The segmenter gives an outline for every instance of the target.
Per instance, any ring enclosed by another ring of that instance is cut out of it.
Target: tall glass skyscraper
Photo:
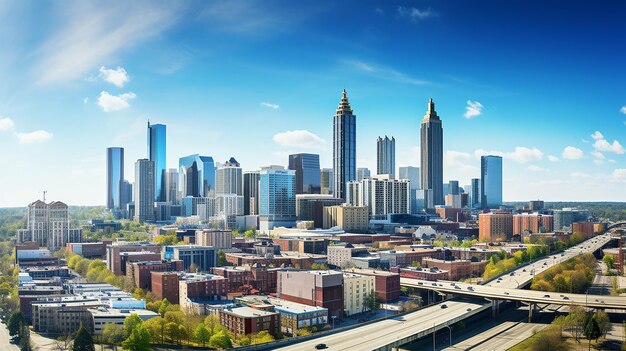
[[[475,208],[479,206],[480,206],[481,202],[480,193],[481,195],[480,184],[480,179],[476,178],[472,178],[471,180],[469,196],[469,204],[471,208]]]
[[[336,111],[336,113],[333,117],[333,157],[334,195],[338,198],[346,199],[346,192],[347,182],[356,179],[356,116],[354,115],[347,97],[347,93],[345,88],[342,93],[342,98]]]
[[[107,149],[107,209],[112,210],[117,210],[124,209],[125,204],[122,203],[123,197],[122,193],[124,189],[122,189],[124,178],[124,149],[120,147],[111,147]]]
[[[295,223],[296,215],[295,171],[282,169],[261,169],[259,178],[260,208],[259,214],[260,216],[260,230],[269,230],[279,226],[293,227]]]
[[[333,173],[334,173],[332,168],[322,168],[320,174],[320,178],[321,194],[325,194],[330,195],[334,194],[334,180]]]
[[[141,223],[154,220],[154,162],[147,159],[138,159],[135,164],[135,178],[134,191],[135,213],[135,220]]]
[[[366,179],[371,177],[371,173],[369,169],[367,168],[357,168],[357,179],[355,179],[359,181],[365,179]]]
[[[442,122],[435,110],[434,101],[430,99],[428,105],[428,110],[421,123],[420,137],[421,141],[421,172],[422,187],[428,194],[427,199],[429,200],[432,193],[432,203],[428,203],[429,201],[424,205],[428,208],[433,208],[437,205],[444,205],[443,190],[443,133]]]
[[[388,174],[393,178],[395,178],[395,138],[388,138],[386,135],[384,138],[380,137],[377,138],[377,175]]]
[[[193,154],[179,159],[179,181],[181,192],[181,199],[188,196],[195,197],[207,197],[210,193],[215,192],[215,167],[212,157]]]
[[[244,209],[244,215],[259,215],[259,171],[253,171],[251,172],[245,172],[243,176]]]
[[[289,155],[289,162],[288,169],[295,170],[296,182],[296,194],[320,194],[320,184],[321,172],[320,168],[319,155],[306,153],[295,154]]]
[[[155,178],[154,183],[154,200],[158,202],[164,202],[166,198],[165,189],[166,156],[166,126],[162,124],[151,124],[148,121],[147,136],[148,160],[153,161],[154,163],[154,174]]]
[[[491,155],[481,156],[481,204],[482,208],[499,208],[502,204],[502,191],[503,187],[502,182],[502,157]]]

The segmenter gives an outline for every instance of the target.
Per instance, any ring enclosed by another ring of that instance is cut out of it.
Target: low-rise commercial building
[[[482,276],[485,268],[489,261],[454,260],[445,260],[430,258],[425,258],[421,261],[425,268],[436,268],[442,271],[448,271],[448,280],[457,280],[468,277],[477,277]]]
[[[277,296],[283,299],[312,306],[324,307],[328,309],[330,317],[335,316],[341,318],[343,315],[343,273],[336,271],[281,271],[278,275],[278,287]]]
[[[183,262],[180,260],[167,261],[163,259],[158,261],[127,262],[126,275],[133,282],[135,287],[151,290],[151,272],[158,272],[181,271],[183,270]]]
[[[338,267],[345,268],[349,268],[352,264],[352,258],[355,257],[365,256],[369,256],[368,249],[364,246],[355,246],[349,243],[343,245],[332,245],[328,247],[327,252],[328,252],[327,257],[328,264]]]
[[[444,280],[448,279],[448,271],[440,270],[436,268],[425,268],[403,267],[392,267],[391,270],[392,272],[399,273],[400,277],[405,278],[419,279],[423,280],[436,281],[441,279]]]
[[[247,307],[238,307],[236,308],[226,309],[219,311],[220,324],[233,333],[237,335],[245,335],[254,334],[262,331],[266,331],[275,336],[279,335],[280,331],[280,314],[277,312],[266,311]]]
[[[323,222],[323,228],[327,229],[328,228],[338,227],[347,232],[367,232],[369,229],[369,206],[360,206],[340,205],[338,206],[332,206],[324,207]]]
[[[126,262],[122,263],[121,253],[128,252],[149,251],[147,252],[160,253],[162,248],[157,244],[145,243],[114,243],[106,246],[106,252],[107,268],[116,275],[122,275],[122,271],[125,270],[125,263]]]
[[[87,312],[90,317],[88,328],[93,335],[101,335],[105,325],[110,324],[114,324],[123,328],[125,318],[133,314],[139,316],[143,321],[159,316],[159,314],[149,310],[143,309],[118,309],[102,307],[97,308],[88,308]]]
[[[232,241],[233,239],[232,232],[228,230],[208,229],[210,230],[197,230],[195,233],[195,244],[203,246],[210,246],[214,247],[218,249],[228,249],[232,248]]]
[[[217,258],[217,249],[211,246],[191,245],[177,245],[173,246],[165,246],[163,252],[163,259],[168,260],[183,260],[183,269],[188,270],[192,264],[195,264],[199,271],[208,272],[212,267],[216,266]]]
[[[304,254],[296,252],[282,252],[277,255],[263,255],[244,253],[226,253],[226,260],[230,263],[237,266],[248,265],[250,266],[259,263],[263,265],[268,265],[276,267],[292,267],[298,269],[311,269],[312,265],[315,263],[319,264],[326,263],[326,255]]]
[[[86,258],[105,258],[106,254],[106,247],[112,244],[112,240],[104,240],[100,242],[66,243],[66,251],[69,253],[74,253],[82,256]]]
[[[350,272],[365,276],[370,276],[375,278],[375,291],[379,299],[383,302],[389,302],[397,300],[400,296],[401,289],[400,282],[400,274],[382,270],[362,269],[352,269]]]

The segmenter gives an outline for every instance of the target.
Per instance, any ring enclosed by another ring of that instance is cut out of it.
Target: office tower
[[[332,195],[314,194],[298,194],[296,197],[296,216],[298,221],[314,221],[314,228],[321,228],[323,224],[323,217],[324,207],[339,205],[343,203],[343,199],[336,198]]]
[[[479,206],[480,206],[481,202],[480,193],[481,195],[480,184],[480,179],[476,178],[472,178],[471,181],[469,196],[469,205],[471,208],[475,208]]]
[[[107,149],[107,209],[115,211],[123,209],[122,204],[122,183],[124,180],[124,149],[120,147],[111,147]]]
[[[410,190],[411,212],[412,214],[416,214],[420,212],[423,207],[423,204],[420,205],[418,202],[418,191],[420,188],[421,179],[420,181],[420,167],[406,166],[408,167],[399,167],[399,180],[408,180],[410,183]]]
[[[251,172],[245,172],[243,176],[244,182],[243,186],[244,200],[244,215],[259,215],[259,171],[253,171]]]
[[[459,182],[455,180],[450,180],[448,183],[448,190],[447,194],[454,195],[459,195],[460,193],[459,186]]]
[[[540,200],[532,200],[530,201],[529,202],[529,209],[534,212],[541,211],[545,210],[544,209],[544,201]]]
[[[481,204],[482,208],[499,208],[502,204],[502,157],[498,156],[488,155],[481,157]]]
[[[300,153],[289,155],[289,162],[288,169],[295,170],[296,180],[296,194],[320,194],[320,168],[319,155],[316,154]]]
[[[41,247],[46,247],[51,250],[57,250],[60,248],[65,247],[67,242],[81,242],[82,229],[71,229],[68,214],[68,207],[65,203],[58,201],[54,201],[48,204],[40,200],[38,200],[29,204],[27,213],[26,228],[17,230],[17,243],[31,242],[35,242]]]
[[[243,182],[242,169],[237,161],[232,157],[216,170],[215,178],[216,184],[216,194],[234,194],[243,196]]]
[[[330,194],[330,195],[334,194],[334,182],[333,169],[331,168],[323,168],[320,173],[320,180],[321,194]]]
[[[127,207],[127,205],[133,201],[133,187],[131,183],[126,180],[122,180],[121,193],[121,204],[124,215],[124,218],[128,218]]]
[[[342,93],[342,98],[337,109],[336,113],[333,117],[333,159],[334,193],[335,197],[345,199],[346,197],[345,191],[347,182],[356,179],[356,118],[348,101],[346,90],[344,89]]]
[[[167,169],[165,175],[165,182],[164,180],[165,188],[165,201],[171,204],[179,204],[178,187],[179,175],[177,169],[171,168],[173,169]]]
[[[148,159],[154,163],[154,179],[153,183],[154,189],[154,201],[163,202],[166,198],[164,185],[166,166],[166,126],[162,124],[151,124],[148,121],[148,144],[147,142],[148,150]]]
[[[147,159],[138,159],[135,164],[134,202],[135,204],[135,221],[142,223],[146,221],[152,221],[154,218],[154,195],[155,189],[154,184],[155,180],[154,173],[154,162]]]
[[[357,176],[356,180],[360,180],[359,181],[363,179],[369,178],[371,177],[371,173],[369,169],[367,168],[357,168]]]
[[[561,231],[569,229],[573,223],[578,222],[588,221],[590,214],[588,210],[581,210],[574,208],[563,208],[562,210],[553,210],[554,222],[554,231]]]
[[[377,140],[377,174],[389,174],[393,179],[395,176],[395,138],[392,137],[391,139],[386,136],[384,138],[378,137]]]
[[[260,170],[259,192],[260,194],[260,208],[259,212],[260,218],[260,230],[269,230],[279,226],[292,227],[295,223],[296,218],[295,191],[295,171],[291,170],[267,169]]]
[[[206,197],[215,192],[215,172],[216,174],[213,158],[208,156],[201,156],[197,154],[193,154],[179,159],[179,181],[181,192],[181,198],[189,196],[196,197]]]
[[[215,197],[215,211],[218,218],[223,224],[223,228],[232,230],[237,229],[236,222],[236,217],[244,214],[244,196],[232,193],[228,193],[224,194],[217,194]]]
[[[410,213],[410,188],[409,181],[390,179],[388,176],[382,177],[377,176],[372,178],[348,182],[347,187],[347,196],[346,203],[352,206],[368,206],[370,213],[372,219],[386,219],[388,214],[406,214]]]
[[[437,205],[441,205],[444,201],[443,196],[443,133],[442,122],[435,110],[434,101],[430,99],[428,105],[428,110],[421,123],[420,137],[421,145],[421,188],[427,190],[427,193],[432,193],[432,203],[425,203],[426,208],[433,208]],[[430,194],[425,199],[430,199]]]

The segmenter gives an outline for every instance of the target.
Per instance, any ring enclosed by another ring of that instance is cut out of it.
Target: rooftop
[[[248,318],[260,317],[271,316],[277,314],[277,312],[273,312],[256,309],[249,307],[239,307],[231,309],[223,310],[222,309],[221,313],[226,313]]]

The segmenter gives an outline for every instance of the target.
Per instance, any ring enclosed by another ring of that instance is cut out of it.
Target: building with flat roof
[[[513,234],[513,217],[512,213],[505,211],[498,211],[494,212],[484,213],[479,214],[479,240],[489,242],[510,240]]]
[[[341,318],[343,315],[343,273],[336,271],[281,271],[278,275],[278,287],[277,296],[282,299],[312,306],[324,307],[328,309],[330,317],[335,316]]]
[[[553,232],[553,215],[548,215],[536,213],[528,214],[530,213],[522,213],[520,214],[513,214],[513,235],[520,235],[526,232],[530,233]]]
[[[296,194],[296,219],[300,221],[313,221],[316,228],[321,228],[323,225],[323,215],[325,207],[339,205],[345,202],[343,199],[336,198],[332,195],[318,194]]]
[[[338,227],[347,232],[367,232],[369,229],[369,210],[367,206],[336,205],[338,206],[332,206],[324,207],[323,220],[323,228],[327,229],[329,228]]]
[[[210,246],[214,247],[218,249],[232,249],[232,240],[233,238],[231,230],[207,229],[202,230],[197,230],[195,233],[195,244],[203,246]]]
[[[106,246],[106,258],[107,268],[116,275],[121,275],[123,270],[125,271],[125,262],[122,263],[121,253],[130,252],[146,251],[156,253],[161,253],[161,248],[159,245],[150,243],[142,243],[139,242],[135,243],[116,243]]]
[[[168,261],[164,260],[159,260],[157,261],[150,261],[128,262],[126,264],[126,276],[130,278],[135,287],[151,290],[151,272],[179,271],[183,270],[183,262],[179,260]]]
[[[167,299],[170,303],[175,304],[179,304],[179,272],[151,272],[151,286],[153,295],[156,300],[162,300],[163,298]]]
[[[179,303],[182,310],[188,313],[196,313],[203,314],[203,308],[197,308],[196,304],[202,304],[208,301],[218,301],[226,299],[228,291],[228,279],[218,275],[203,273],[196,273],[192,274],[179,274]]]
[[[400,296],[401,287],[400,286],[400,274],[382,270],[362,269],[351,269],[350,272],[365,276],[372,276],[375,280],[375,291],[379,299],[384,302],[389,302],[397,300]]]
[[[260,310],[249,307],[237,307],[235,308],[224,309],[219,311],[220,324],[233,333],[237,335],[246,335],[258,333],[262,331],[266,331],[275,336],[278,336],[280,332],[280,314],[277,312]]]
[[[139,316],[144,321],[160,315],[158,313],[144,309],[115,309],[103,307],[98,308],[88,308],[87,312],[91,318],[88,329],[94,335],[102,335],[103,328],[107,324],[114,324],[123,328],[125,318],[133,314]]]
[[[445,260],[430,258],[425,258],[421,261],[425,268],[436,268],[439,270],[448,272],[447,280],[458,280],[469,277],[477,277],[482,276],[486,266],[490,261],[455,260]]]
[[[70,223],[68,213],[68,207],[65,203],[58,201],[54,201],[48,204],[40,200],[36,200],[28,205],[26,224],[26,229],[18,229],[16,237],[18,244],[29,242],[35,242],[41,247],[45,247],[52,250],[56,250],[64,246],[69,242],[81,242],[82,238],[82,230],[70,228]]]
[[[363,246],[355,246],[349,243],[343,245],[332,245],[327,248],[327,257],[328,264],[338,267],[345,268],[349,268],[351,265],[353,257],[362,256],[368,256],[369,254],[367,247]]]
[[[168,260],[183,260],[183,269],[186,270],[193,264],[197,266],[199,271],[208,271],[217,264],[217,249],[211,246],[191,245],[177,245],[173,246],[165,246],[163,252],[163,259]]]
[[[345,272],[343,273],[344,295],[344,313],[349,316],[367,311],[366,300],[370,293],[375,293],[375,279],[373,276],[369,276]]]

